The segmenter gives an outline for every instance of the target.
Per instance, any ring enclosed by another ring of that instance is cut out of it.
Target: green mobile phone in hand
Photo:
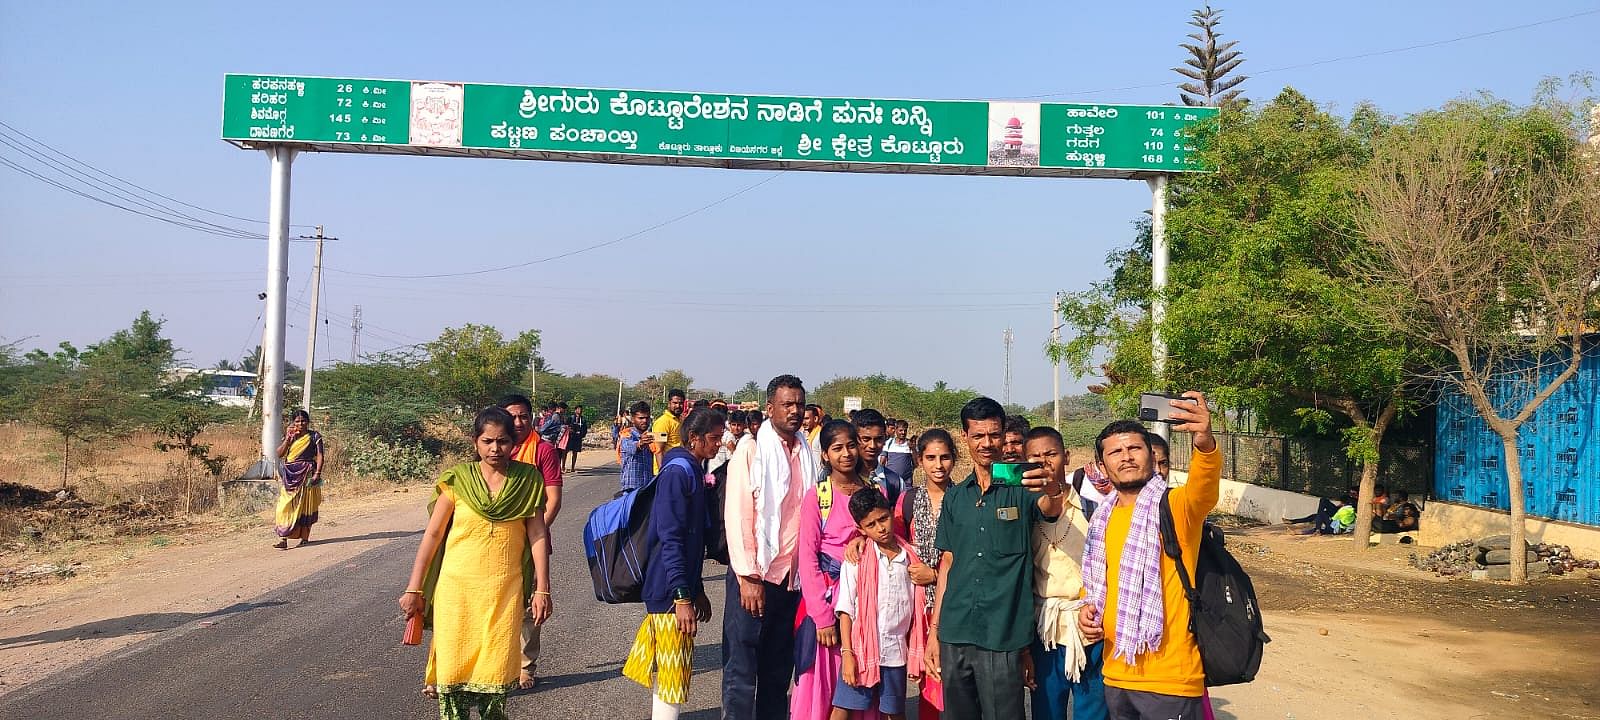
[[[1022,485],[1023,474],[1029,470],[1038,469],[1042,467],[1039,463],[1027,462],[1023,463],[996,463],[992,465],[991,475],[995,484],[1018,486]]]

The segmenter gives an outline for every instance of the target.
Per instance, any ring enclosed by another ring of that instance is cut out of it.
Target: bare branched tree
[[[1575,136],[1506,131],[1531,126],[1489,122],[1480,117],[1450,119],[1396,134],[1381,144],[1358,190],[1362,201],[1357,224],[1366,244],[1352,268],[1367,279],[1371,293],[1364,299],[1375,316],[1389,328],[1441,348],[1453,364],[1439,378],[1461,391],[1502,442],[1510,508],[1512,582],[1525,582],[1525,489],[1518,442],[1519,429],[1561,385],[1576,375],[1582,362],[1584,335],[1593,331],[1593,314],[1600,271],[1600,164],[1593,153],[1579,152]]]
[[[1220,24],[1222,12],[1207,5],[1192,13],[1190,24],[1200,30],[1187,36],[1196,42],[1179,44],[1192,55],[1183,62],[1186,66],[1172,69],[1191,81],[1179,84],[1181,101],[1188,106],[1219,106],[1237,99],[1242,91],[1236,87],[1247,79],[1246,75],[1227,76],[1244,61],[1241,52],[1232,49],[1239,41],[1218,42],[1221,35],[1216,28]]]

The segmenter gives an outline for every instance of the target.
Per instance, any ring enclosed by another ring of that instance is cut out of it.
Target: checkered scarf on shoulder
[[[1162,549],[1159,528],[1159,504],[1168,487],[1165,479],[1157,473],[1144,487],[1138,495],[1118,566],[1118,609],[1115,625],[1113,657],[1121,657],[1127,664],[1136,665],[1137,655],[1158,650],[1162,641],[1164,625],[1164,603],[1161,564]],[[1111,501],[1100,503],[1091,521],[1086,541],[1082,567],[1087,602],[1095,607],[1103,618],[1106,605],[1107,585],[1106,527],[1114,507],[1123,502],[1121,496],[1113,494]]]

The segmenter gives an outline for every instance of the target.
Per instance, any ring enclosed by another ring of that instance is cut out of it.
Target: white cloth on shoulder
[[[759,474],[751,484],[755,493],[757,516],[755,520],[757,539],[757,565],[764,573],[781,551],[783,518],[782,508],[791,486],[788,450],[769,419],[764,421],[756,436],[756,453],[753,464],[754,471]],[[799,461],[802,478],[809,480],[817,476],[817,467],[804,433],[796,433],[795,440],[799,445]]]

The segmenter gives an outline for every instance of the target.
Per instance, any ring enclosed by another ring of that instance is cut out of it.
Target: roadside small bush
[[[378,439],[356,435],[342,438],[344,458],[352,472],[358,475],[381,478],[394,482],[417,482],[431,479],[438,471],[439,459],[420,445],[400,441],[392,444]]]

